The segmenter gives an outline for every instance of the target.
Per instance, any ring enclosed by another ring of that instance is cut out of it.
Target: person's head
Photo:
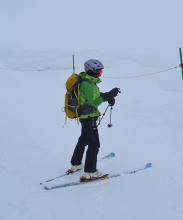
[[[103,72],[104,67],[102,63],[98,60],[94,59],[91,59],[89,60],[84,63],[84,67],[85,71],[87,74],[97,78],[101,76]]]

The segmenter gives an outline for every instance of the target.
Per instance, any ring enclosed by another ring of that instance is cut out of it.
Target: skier
[[[98,60],[94,59],[90,59],[84,63],[85,72],[81,72],[79,75],[82,80],[80,87],[80,105],[81,105],[79,118],[81,125],[81,134],[79,138],[72,156],[71,163],[71,168],[66,172],[69,174],[77,171],[83,169],[82,160],[86,145],[88,145],[88,149],[87,149],[85,162],[84,169],[85,175],[79,178],[81,182],[88,181],[94,179],[102,178],[108,176],[97,170],[97,157],[100,147],[100,143],[97,125],[97,120],[100,115],[97,107],[103,102],[108,101],[109,105],[112,106],[115,104],[115,98],[120,91],[118,88],[114,88],[110,91],[105,93],[100,93],[99,89],[97,84],[101,82],[100,78],[103,72],[104,67],[102,63]]]

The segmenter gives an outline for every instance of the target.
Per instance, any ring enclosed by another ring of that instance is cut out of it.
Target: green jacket
[[[93,77],[89,75],[84,72],[81,72],[79,75],[82,80],[80,87],[80,106],[81,104],[80,118],[83,119],[91,117],[96,117],[100,116],[100,112],[98,110],[98,106],[103,102],[104,102],[99,90],[97,84],[101,82],[102,81],[98,78]]]

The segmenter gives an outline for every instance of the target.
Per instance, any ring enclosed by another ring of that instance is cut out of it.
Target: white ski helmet
[[[86,72],[90,71],[95,72],[100,69],[104,69],[104,67],[102,63],[98,60],[94,59],[91,59],[89,60],[84,63],[84,67],[85,71]]]

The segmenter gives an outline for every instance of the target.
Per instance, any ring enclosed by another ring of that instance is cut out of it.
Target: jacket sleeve
[[[82,92],[85,99],[87,103],[87,104],[92,106],[97,107],[103,102],[104,102],[104,101],[101,95],[98,87],[96,86],[98,85],[94,85],[87,82],[83,82],[82,87]]]

